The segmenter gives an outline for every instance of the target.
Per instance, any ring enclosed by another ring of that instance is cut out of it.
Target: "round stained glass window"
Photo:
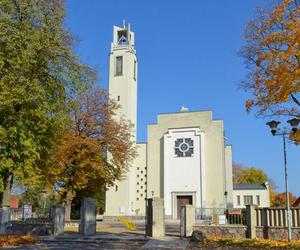
[[[194,148],[193,141],[191,138],[180,138],[175,141],[175,155],[178,157],[191,157],[194,152]]]

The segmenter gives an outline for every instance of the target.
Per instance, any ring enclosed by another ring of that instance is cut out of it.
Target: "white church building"
[[[156,123],[148,125],[147,143],[137,143],[138,155],[122,181],[116,182],[114,186],[108,188],[106,195],[106,201],[105,216],[132,215],[145,215],[145,198],[159,197],[164,199],[165,212],[166,216],[177,218],[180,205],[191,204],[198,208],[228,208],[233,206],[232,161],[231,146],[224,143],[224,120],[214,119],[211,111],[195,111],[191,112],[184,108],[180,112],[164,114],[158,114]],[[109,91],[110,97],[121,103],[121,108],[117,116],[124,116],[135,125],[134,138],[136,141],[137,102],[138,72],[138,61],[134,44],[134,34],[130,29],[130,24],[122,27],[113,27],[113,40],[109,57]]]

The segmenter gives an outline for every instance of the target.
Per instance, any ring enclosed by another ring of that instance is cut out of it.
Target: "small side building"
[[[258,206],[259,207],[270,207],[270,193],[269,186],[267,182],[260,184],[234,184],[233,187],[233,202],[234,208],[244,208],[249,204],[254,204]]]

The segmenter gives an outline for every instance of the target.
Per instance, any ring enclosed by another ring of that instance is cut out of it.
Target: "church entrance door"
[[[183,196],[177,196],[177,219],[181,218],[180,217],[180,207],[183,206],[188,205],[192,205],[192,195],[187,195]]]

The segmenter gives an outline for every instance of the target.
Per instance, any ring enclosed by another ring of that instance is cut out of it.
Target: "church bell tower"
[[[130,29],[130,24],[126,25],[124,21],[123,27],[114,26],[113,31],[113,41],[111,45],[111,50],[109,58],[109,91],[110,97],[118,101],[122,108],[119,111],[118,116],[124,116],[134,124],[134,139],[136,142],[136,130],[137,108],[137,62],[136,51],[134,47],[134,33]]]
[[[134,34],[130,29],[130,24],[126,25],[124,21],[123,27],[113,26],[113,40],[111,44],[111,50],[109,56],[109,96],[119,103],[121,107],[118,111],[116,119],[123,117],[134,125],[132,133],[132,140],[136,141],[137,100],[137,62],[136,51],[134,47]],[[124,215],[128,215],[133,214],[135,198],[134,194],[135,176],[134,169],[129,167],[130,171],[127,172],[122,180],[116,182],[114,186],[109,188],[106,193],[106,205],[105,214],[109,216]]]

